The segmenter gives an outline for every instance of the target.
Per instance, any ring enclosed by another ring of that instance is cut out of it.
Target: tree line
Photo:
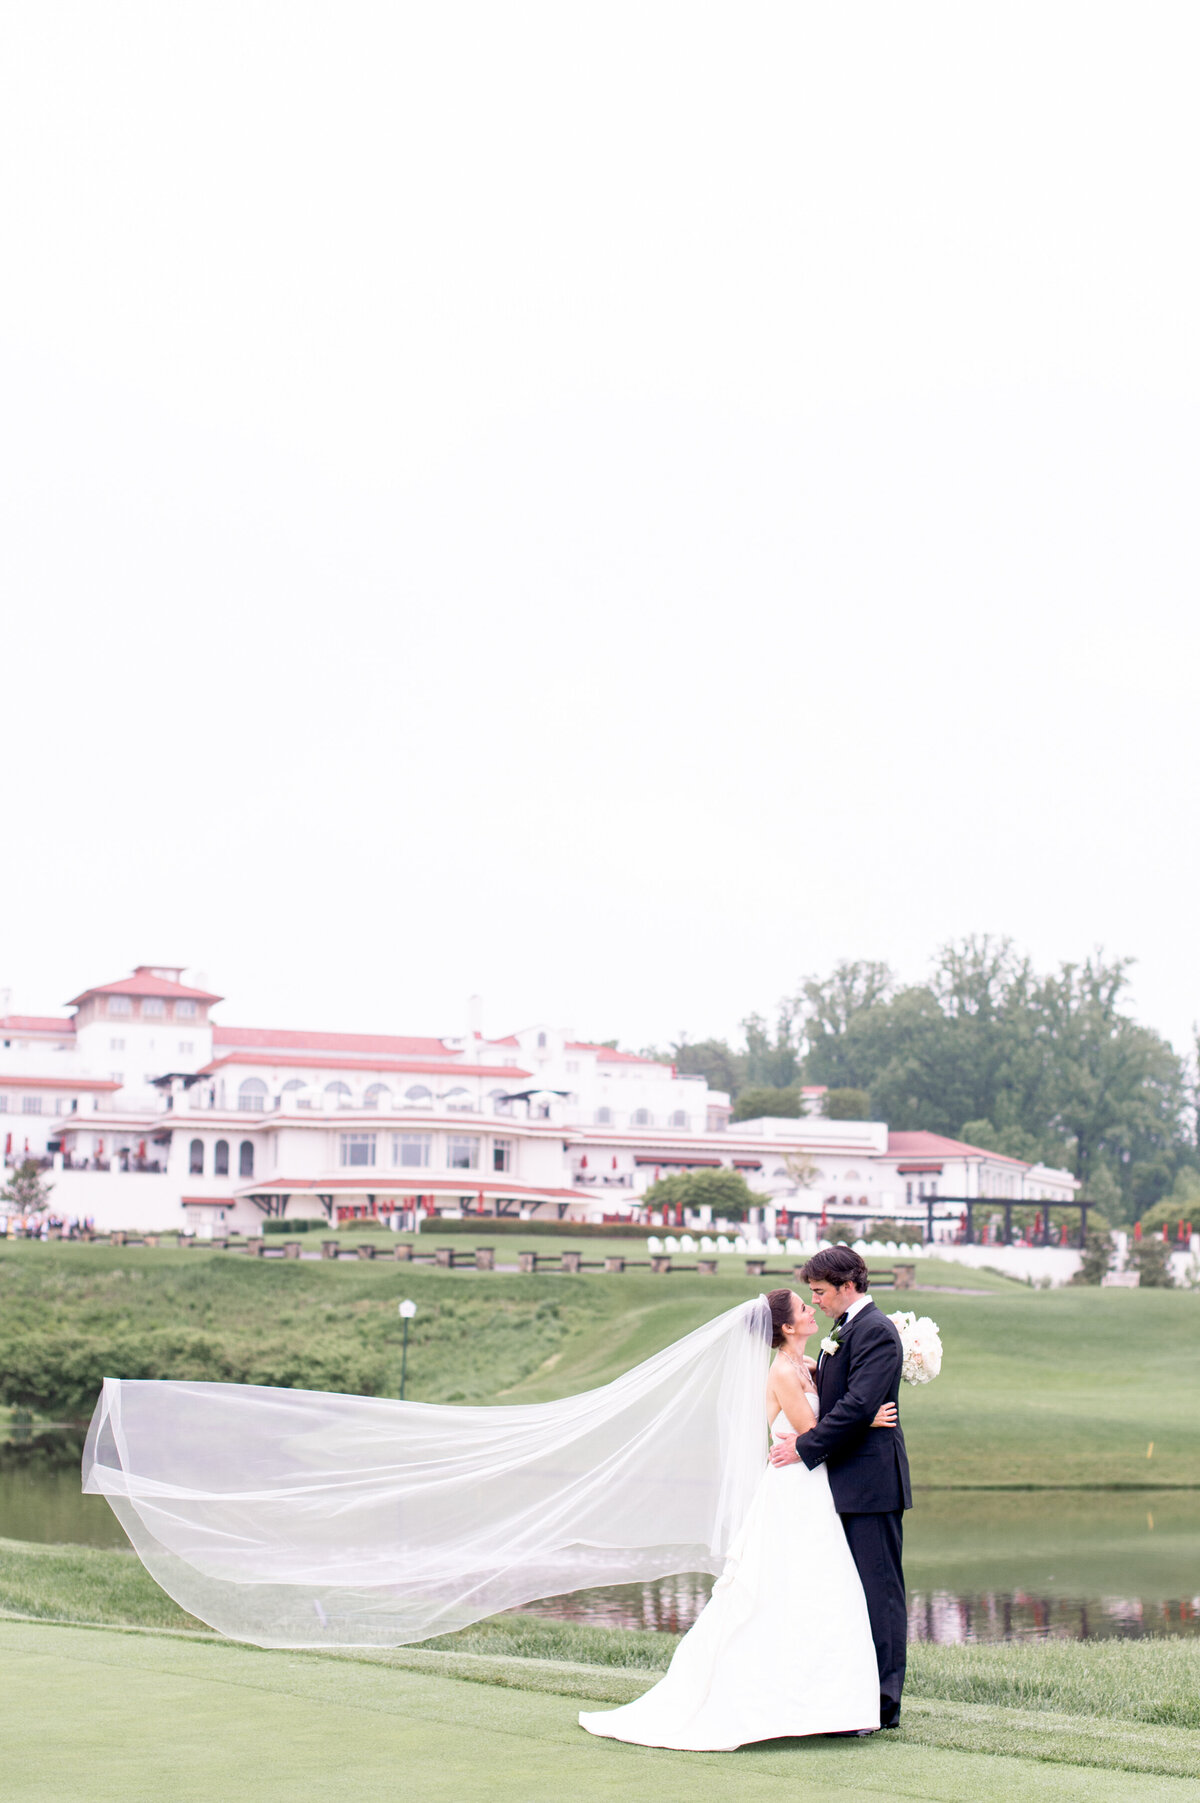
[[[1157,1205],[1195,1207],[1200,1196],[1196,1060],[1183,1058],[1164,1037],[1134,1019],[1127,1006],[1131,960],[1097,954],[1041,974],[1010,940],[984,935],[947,943],[936,953],[926,982],[904,985],[886,963],[843,961],[826,977],[810,977],[780,1003],[772,1023],[755,1013],[744,1018],[740,1045],[720,1038],[686,1039],[655,1053],[734,1096],[734,1119],[803,1113],[803,1086],[825,1085],[830,1115],[880,1119],[896,1130],[923,1128],[1015,1157],[1071,1170],[1112,1221],[1131,1221]]]

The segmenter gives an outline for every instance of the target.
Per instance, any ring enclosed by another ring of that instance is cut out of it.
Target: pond
[[[1129,1638],[1157,1634],[1200,1634],[1200,1491],[917,1492],[915,1509],[906,1518],[906,1573],[909,1587],[910,1639],[952,1643],[1040,1638]],[[35,1433],[0,1444],[0,1536],[19,1540],[123,1547],[128,1544],[106,1501],[80,1492],[81,1432]],[[527,1605],[526,1612],[602,1625],[682,1631],[692,1624],[710,1593],[711,1579],[694,1573],[648,1583],[584,1591]]]

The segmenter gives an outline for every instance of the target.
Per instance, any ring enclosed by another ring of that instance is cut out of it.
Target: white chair
[[[738,1234],[734,1241],[734,1250],[736,1253],[743,1254],[749,1250],[749,1243],[744,1235]]]
[[[896,1243],[890,1241],[885,1243],[884,1251],[889,1256],[897,1256],[899,1249]]]
[[[685,1233],[680,1236],[679,1249],[685,1253],[690,1253],[696,1251],[696,1243],[694,1239],[691,1235]]]
[[[678,1252],[680,1248],[678,1239],[673,1236],[667,1236],[664,1241],[664,1248],[667,1254],[672,1254]]]
[[[722,1234],[718,1236],[716,1248],[719,1254],[729,1254],[733,1249],[731,1243],[727,1236]]]
[[[705,1236],[700,1239],[699,1249],[701,1253],[711,1253],[719,1248],[714,1246],[713,1240],[709,1237]]]
[[[868,1243],[861,1239],[854,1241],[852,1249],[860,1256],[865,1256],[869,1250]]]
[[[786,1250],[789,1255],[794,1256],[802,1255],[804,1249],[803,1244],[798,1238],[789,1238],[786,1242]]]
[[[660,1239],[652,1235],[647,1237],[647,1251],[652,1254],[659,1254],[662,1250],[662,1245]]]
[[[769,1256],[776,1256],[782,1254],[784,1249],[781,1241],[776,1236],[772,1235],[768,1240],[766,1249]]]

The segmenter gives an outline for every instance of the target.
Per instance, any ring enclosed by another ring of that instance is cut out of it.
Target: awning
[[[695,1167],[722,1168],[723,1160],[714,1157],[710,1158],[673,1154],[656,1154],[654,1155],[635,1155],[634,1163],[638,1166],[697,1168]]]
[[[761,1159],[742,1159],[734,1158],[732,1167],[736,1170],[761,1170],[763,1167]]]
[[[944,1166],[940,1163],[902,1163],[897,1166],[898,1174],[904,1175],[921,1174],[941,1174]]]

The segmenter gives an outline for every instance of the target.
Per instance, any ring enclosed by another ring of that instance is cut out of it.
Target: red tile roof
[[[66,1091],[76,1090],[85,1091],[115,1091],[123,1086],[118,1082],[82,1076],[31,1076],[20,1074],[0,1074],[0,1087],[14,1090],[27,1087],[42,1088],[54,1088]]]
[[[1028,1163],[993,1151],[923,1130],[888,1133],[888,1155],[910,1158],[984,1157],[1008,1163],[1024,1171],[1032,1168]]]
[[[213,1024],[213,1046],[289,1050],[315,1052],[328,1051],[346,1054],[377,1054],[399,1058],[414,1057],[431,1057],[448,1060],[457,1055],[440,1039],[432,1037],[391,1036],[302,1030],[231,1027]]]
[[[75,1022],[73,1017],[41,1017],[18,1015],[10,1015],[0,1019],[0,1032],[16,1032],[72,1036],[75,1031]]]
[[[455,1078],[469,1076],[496,1078],[499,1088],[509,1089],[509,1079],[530,1077],[531,1073],[511,1067],[488,1065],[466,1065],[422,1059],[383,1062],[366,1058],[323,1057],[250,1051],[233,1051],[216,1058],[201,1068],[200,1075],[207,1075],[226,1065],[264,1066],[281,1069],[303,1068],[371,1071],[382,1076],[415,1074]]]
[[[130,977],[108,984],[89,988],[70,1000],[67,1005],[78,1006],[91,997],[99,995],[121,995],[175,999],[188,999],[215,1003],[224,998],[218,995],[144,973],[136,973]]]
[[[599,1062],[637,1063],[674,1069],[668,1060],[661,1060],[627,1052],[607,1046],[584,1042],[566,1042],[565,1049],[569,1051],[588,1051],[596,1053]]]
[[[477,1174],[465,1171],[452,1178],[433,1177],[414,1171],[406,1175],[365,1168],[360,1176],[329,1178],[273,1178],[268,1182],[239,1182],[237,1192],[241,1196],[303,1192],[355,1191],[385,1196],[445,1192],[474,1197],[479,1193],[530,1200],[552,1199],[593,1200],[583,1192],[572,1189],[538,1186],[489,1177],[479,1178]],[[220,1198],[203,1198],[206,1203],[220,1202]]]

